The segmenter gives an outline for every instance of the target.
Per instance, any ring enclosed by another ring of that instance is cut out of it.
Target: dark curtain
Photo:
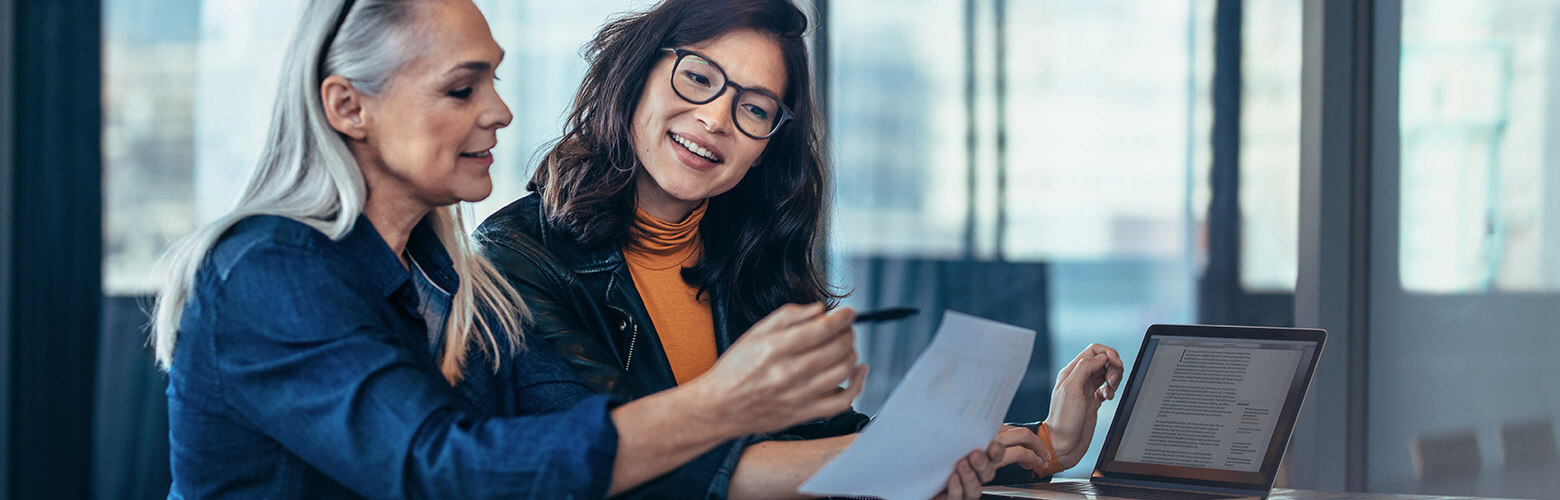
[[[103,322],[100,336],[99,367],[94,414],[94,433],[95,497],[101,499],[153,499],[166,497],[171,481],[169,458],[167,401],[164,392],[168,379],[155,366],[146,335],[151,296],[136,297],[107,297],[103,303]]]
[[[1043,263],[868,257],[851,259],[848,264],[858,286],[851,295],[852,303],[865,310],[896,306],[917,307],[922,313],[904,320],[858,328],[858,335],[864,339],[862,357],[871,361],[872,371],[859,406],[870,412],[880,408],[887,396],[930,342],[945,310],[951,310],[1032,329],[1037,332],[1029,366],[1007,416],[1008,421],[1042,421],[1047,413],[1055,374],[1050,362],[1051,350],[1049,319],[1049,267]]]
[[[0,77],[7,79],[6,92],[16,98],[0,110],[12,126],[2,128],[9,137],[2,202],[8,205],[4,257],[7,309],[6,323],[9,358],[6,362],[8,389],[6,443],[8,482],[0,495],[6,498],[85,498],[92,494],[92,413],[101,299],[102,223],[101,182],[101,0],[6,1],[6,18],[14,24],[0,33],[8,52],[0,55]]]

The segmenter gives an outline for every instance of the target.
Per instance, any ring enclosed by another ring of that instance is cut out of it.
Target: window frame
[[[1240,153],[1243,71],[1242,65],[1244,20],[1242,2],[1235,0],[1219,0],[1216,5],[1212,102],[1213,115],[1211,137],[1210,197],[1208,215],[1208,249],[1207,264],[1198,280],[1198,321],[1203,323],[1266,326],[1294,326],[1294,292],[1249,291],[1241,282],[1243,254],[1240,206]]]

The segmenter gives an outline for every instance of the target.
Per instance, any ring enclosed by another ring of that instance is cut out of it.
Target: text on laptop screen
[[[1111,433],[1102,461],[1102,470],[1247,484],[1269,483],[1279,455],[1269,450],[1281,449],[1293,422],[1281,422],[1286,404],[1298,405],[1305,388],[1307,372],[1316,353],[1317,343],[1306,341],[1152,335],[1145,342],[1136,382],[1124,400],[1126,421],[1119,434]],[[1282,424],[1285,436],[1275,435]]]

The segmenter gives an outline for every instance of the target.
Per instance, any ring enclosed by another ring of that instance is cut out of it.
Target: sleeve
[[[553,414],[491,419],[463,410],[451,388],[433,368],[416,362],[404,338],[391,331],[388,321],[402,320],[355,287],[346,262],[332,262],[310,249],[282,246],[255,248],[234,264],[214,293],[221,315],[212,342],[223,396],[238,420],[270,437],[305,462],[359,494],[375,498],[416,497],[602,497],[609,483],[618,440],[605,397],[594,396]]]
[[[547,252],[526,236],[506,234],[502,236],[480,235],[484,255],[501,273],[525,300],[532,317],[528,333],[546,339],[576,373],[590,385],[603,392],[627,399],[632,399],[646,392],[640,384],[623,369],[619,356],[597,333],[606,329],[602,324],[592,328],[588,321],[603,322],[603,318],[583,318],[575,304],[589,303],[593,298],[574,295],[566,284],[567,278],[554,271],[557,267]]]
[[[705,453],[672,472],[614,498],[634,499],[695,498],[710,500],[720,500],[728,497],[731,478],[746,447],[766,439],[755,436],[749,436],[724,443]]]
[[[574,304],[581,301],[589,301],[589,297],[572,297],[564,278],[548,271],[557,267],[540,247],[531,239],[522,235],[500,234],[479,234],[484,255],[525,299],[532,316],[531,328],[528,332],[546,340],[571,368],[591,386],[627,400],[646,392],[621,366],[617,355],[588,324]],[[836,416],[802,424],[770,436],[774,440],[798,440],[840,436],[860,431],[871,419],[866,415],[850,410]]]
[[[772,435],[773,440],[806,440],[840,436],[860,432],[872,419],[868,416],[851,409],[838,415],[828,418],[801,424]]]
[[[612,351],[587,330],[559,278],[548,274],[544,269],[548,264],[542,250],[519,240],[499,242],[485,237],[482,251],[524,298],[532,316],[532,338],[528,339],[527,354],[544,361],[538,365],[571,367],[570,376],[587,379],[590,387],[608,388],[614,398],[626,400],[641,392],[627,372],[621,369]],[[751,436],[724,443],[670,473],[622,494],[626,498],[698,498],[721,499],[727,496],[730,479],[746,447],[767,438]]]

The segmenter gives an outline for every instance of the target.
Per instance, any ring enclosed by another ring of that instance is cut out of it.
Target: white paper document
[[[1027,368],[1035,337],[1035,331],[948,311],[932,341],[886,401],[880,413],[849,446],[799,488],[800,493],[816,495],[874,496],[892,500],[924,500],[943,490],[957,460],[975,450],[984,450],[995,436]]]

